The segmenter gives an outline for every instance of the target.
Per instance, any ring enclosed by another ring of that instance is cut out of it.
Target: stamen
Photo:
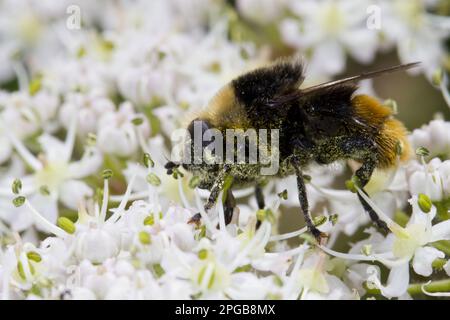
[[[212,262],[209,262],[206,267],[203,267],[207,269],[203,269],[203,273],[202,275],[202,271],[199,276],[199,285],[204,288],[209,288],[210,285],[209,284],[211,277],[214,271],[214,266]]]
[[[222,201],[223,193],[223,191],[221,191],[219,195],[219,200],[217,204],[218,208],[219,216],[219,226],[221,231],[225,231],[226,233],[226,226],[224,214],[224,209]]]
[[[32,214],[34,218],[40,225],[44,227],[51,233],[63,239],[66,238],[67,234],[64,230],[55,225],[50,222],[39,213],[31,204],[27,199],[24,204],[25,204]]]
[[[383,254],[374,254],[370,255],[354,254],[350,254],[338,252],[328,248],[321,245],[316,245],[320,248],[325,252],[330,255],[338,258],[345,259],[360,261],[378,261],[388,267],[392,268],[392,267],[400,265],[404,263],[409,260],[404,259],[396,260],[389,260],[384,257],[391,253]]]
[[[23,276],[24,276],[26,281],[29,281],[32,277],[32,272],[31,272],[28,259],[25,253],[26,252],[21,252],[19,259],[19,261],[21,265],[22,268],[21,269],[23,272]]]
[[[445,101],[450,108],[450,92],[449,92],[447,87],[448,83],[448,79],[446,73],[444,72],[442,80],[440,84],[440,88]]]
[[[233,191],[233,194],[236,199],[244,198],[254,194],[254,189],[253,187],[249,187],[249,188],[240,189],[236,190]],[[209,196],[209,192],[206,190],[199,190],[199,196],[204,199],[208,198]]]
[[[26,161],[29,166],[33,168],[34,171],[39,171],[43,168],[42,164],[25,146],[11,131],[12,130],[4,130],[4,132],[9,139],[12,144],[21,157]]]
[[[100,224],[101,224],[106,220],[106,216],[108,204],[109,190],[109,186],[108,179],[104,179],[104,185],[102,202],[99,219]]]
[[[331,189],[323,187],[320,187],[316,185],[312,182],[308,183],[321,194],[329,199],[340,201],[354,201],[354,194],[353,194],[347,190],[341,190]]]
[[[178,187],[179,194],[184,207],[186,208],[190,208],[191,207],[190,204],[187,199],[185,195],[182,183],[182,179],[181,177],[177,179]]]
[[[128,201],[132,201],[139,200],[143,199],[148,196],[148,191],[140,191],[142,192],[138,192],[130,194]],[[111,195],[110,197],[110,201],[113,202],[121,202],[125,195]]]
[[[409,235],[406,229],[402,227],[395,222],[382,211],[358,186],[356,186],[358,192],[361,196],[370,206],[378,215],[382,221],[386,222],[386,223],[388,227],[395,235],[400,237],[404,237]]]
[[[268,221],[264,221],[256,233],[250,241],[245,247],[238,255],[230,266],[229,269],[231,271],[236,269],[239,265],[242,259],[246,257],[250,250],[251,250],[259,244],[260,245],[264,245],[268,242],[270,235],[271,229],[271,225]]]
[[[291,297],[293,289],[294,289],[297,276],[298,276],[298,272],[303,262],[305,251],[306,253],[307,246],[304,242],[299,248],[300,248],[300,250],[297,258],[291,273],[289,277],[289,281],[287,289],[287,297]],[[295,299],[299,295],[295,295],[297,296],[291,298]]]
[[[138,142],[142,150],[146,153],[150,154],[150,152],[148,146],[145,141],[145,139],[142,133],[142,131],[141,129],[140,131],[138,126],[135,126],[135,131],[138,138]]]
[[[29,81],[27,73],[25,68],[21,62],[15,61],[12,65],[14,71],[17,77],[19,84],[19,90],[22,92],[27,92],[29,87]]]
[[[304,227],[300,229],[299,230],[283,234],[278,235],[274,235],[269,238],[269,242],[275,241],[284,240],[295,237],[304,233],[307,231],[307,227]]]
[[[218,232],[213,225],[206,212],[205,212],[203,204],[198,191],[198,189],[197,187],[194,191],[195,193],[195,197],[197,208],[199,211],[202,218],[202,220],[205,224],[206,228],[212,233],[214,233]]]
[[[268,257],[271,256],[273,257],[278,255],[293,256],[297,254],[297,253],[301,251],[300,248],[302,247],[298,247],[296,248],[283,251],[270,252],[266,252],[264,255]]]
[[[72,154],[74,147],[76,135],[77,122],[78,118],[78,114],[75,114],[72,118],[69,128],[68,127],[67,135],[64,147],[65,151],[65,153],[63,156],[63,158],[65,162],[69,162],[72,156]]]
[[[274,201],[272,205],[272,209],[273,213],[276,213],[278,210],[281,204],[281,198],[277,197],[275,201]]]
[[[124,212],[126,205],[130,199],[129,199],[134,182],[137,175],[136,171],[131,178],[129,183],[128,184],[126,191],[119,205],[114,211],[114,212],[111,216],[107,221],[107,223],[114,223],[119,219],[120,219]]]

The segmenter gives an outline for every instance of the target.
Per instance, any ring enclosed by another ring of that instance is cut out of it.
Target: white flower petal
[[[444,258],[445,254],[437,249],[430,247],[421,247],[416,250],[415,255],[413,261],[413,268],[416,273],[423,276],[430,276],[433,270],[432,267],[432,262],[437,258]]]
[[[62,203],[67,207],[71,209],[76,210],[83,199],[89,197],[93,195],[93,190],[85,183],[81,181],[75,180],[68,180],[63,183],[60,187],[59,192],[59,198]]]
[[[81,160],[74,162],[70,163],[68,169],[70,177],[75,179],[82,178],[86,177],[97,172],[103,162],[103,157],[99,150],[95,148],[91,148],[86,151],[81,159]]]
[[[397,297],[402,296],[407,290],[409,283],[409,261],[399,265],[392,268],[390,271],[386,286],[381,285],[379,278],[374,278],[372,281],[376,284],[381,291],[383,295],[388,298]]]
[[[438,241],[443,240],[450,240],[450,220],[448,220],[435,224],[432,228],[432,234],[430,242]]]

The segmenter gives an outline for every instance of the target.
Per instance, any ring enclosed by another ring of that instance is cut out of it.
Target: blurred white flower
[[[329,0],[309,1],[293,1],[288,3],[289,8],[298,19],[286,18],[280,25],[282,38],[290,45],[303,51],[312,53],[307,57],[309,73],[331,75],[343,72],[346,62],[346,50],[354,58],[362,63],[367,63],[373,60],[376,51],[378,47],[378,35],[376,30],[369,29],[366,24],[368,16],[366,10],[371,3],[367,1],[353,1],[349,0],[337,1]]]
[[[106,113],[99,119],[98,124],[97,139],[99,148],[104,152],[113,154],[124,157],[129,156],[136,152],[139,146],[139,135],[142,135],[143,138],[147,138],[150,132],[148,121],[142,114],[136,114],[131,103],[126,102],[121,104],[116,112],[112,113]],[[133,123],[134,120],[138,120],[142,122],[141,124],[137,125]]]
[[[71,122],[74,116],[78,118],[78,126],[77,131],[79,135],[85,135],[89,133],[96,133],[98,126],[98,119],[102,116],[115,111],[115,107],[111,100],[100,94],[86,94],[74,93],[67,96],[65,103],[61,107],[59,111],[59,119],[65,128],[69,128]]]
[[[396,45],[399,57],[402,63],[407,63],[419,60],[427,76],[431,77],[432,73],[441,66],[446,53],[443,42],[445,38],[450,35],[450,29],[441,29],[432,24],[430,20],[430,16],[427,12],[427,1],[417,0],[397,0],[391,1],[381,0],[379,3],[382,15],[381,31],[386,41]],[[410,72],[418,72],[415,69]]]
[[[414,149],[421,147],[425,147],[430,153],[430,157],[435,157],[439,156],[443,158],[447,158],[450,157],[450,123],[442,120],[432,120],[427,124],[418,129],[416,129],[411,133],[410,138],[411,143]]]
[[[425,194],[430,197],[431,200],[436,201],[444,200],[448,198],[450,194],[450,160],[442,161],[438,158],[433,158],[430,162],[422,164],[416,161],[412,161],[407,168],[408,184],[409,191],[412,195]]]
[[[242,15],[246,18],[252,21],[264,24],[272,22],[281,16],[283,12],[284,4],[285,0],[274,1],[270,0],[259,1],[257,0],[238,0],[236,4],[237,8]]]
[[[102,156],[98,150],[92,147],[87,149],[83,157],[78,161],[71,160],[75,140],[76,118],[68,132],[65,143],[49,135],[41,135],[38,140],[43,152],[36,158],[12,133],[8,133],[9,139],[18,153],[32,169],[34,173],[20,177],[23,185],[22,193],[27,196],[34,205],[45,213],[46,218],[52,222],[56,221],[58,214],[57,204],[59,199],[67,208],[75,209],[84,198],[93,195],[91,188],[80,179],[97,171],[102,163]],[[8,210],[2,212],[2,218],[7,220],[14,230],[21,231],[33,224],[33,218],[22,208],[14,208],[9,200]],[[12,179],[3,182],[1,193],[3,197],[12,197],[11,187]]]

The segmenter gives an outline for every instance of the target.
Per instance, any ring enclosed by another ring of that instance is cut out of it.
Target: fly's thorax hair
[[[392,109],[383,105],[375,98],[365,95],[357,95],[352,98],[352,103],[356,117],[365,123],[372,130],[367,130],[373,137],[377,146],[378,160],[378,168],[386,168],[394,166],[400,161],[401,162],[408,160],[411,154],[411,147],[407,138],[408,131],[400,121],[394,118]]]
[[[237,98],[235,94],[234,89],[230,83],[221,89],[209,103],[206,109],[201,112],[198,116],[199,119],[208,121],[211,125],[211,127],[223,131],[226,129],[246,129],[250,126],[245,107]]]

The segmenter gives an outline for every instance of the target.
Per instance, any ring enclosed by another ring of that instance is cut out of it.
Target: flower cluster
[[[450,57],[445,47],[450,35],[450,22],[444,1],[377,0],[368,1],[212,0],[90,1],[38,1],[6,0],[0,2],[0,212],[0,299],[341,299],[445,297],[450,295],[450,123],[439,117],[409,134],[417,156],[391,171],[376,171],[365,189],[370,198],[349,181],[349,189],[335,187],[356,168],[354,162],[308,167],[307,191],[315,225],[330,237],[319,245],[303,226],[286,232],[282,224],[288,213],[299,211],[295,177],[270,181],[263,189],[267,207],[259,210],[253,189],[234,190],[238,203],[230,224],[226,224],[221,196],[215,207],[206,213],[202,207],[210,192],[198,189],[188,173],[181,170],[167,176],[164,166],[170,153],[168,142],[173,131],[185,125],[184,119],[201,109],[223,85],[241,73],[269,62],[281,52],[304,55],[312,82],[329,79],[345,70],[348,56],[365,65],[373,62],[378,52],[396,49],[401,62],[422,61],[421,72],[440,90],[450,107],[447,76]],[[390,229],[387,235],[373,228],[356,195],[364,197]],[[193,224],[192,217],[200,211],[202,219]]]

